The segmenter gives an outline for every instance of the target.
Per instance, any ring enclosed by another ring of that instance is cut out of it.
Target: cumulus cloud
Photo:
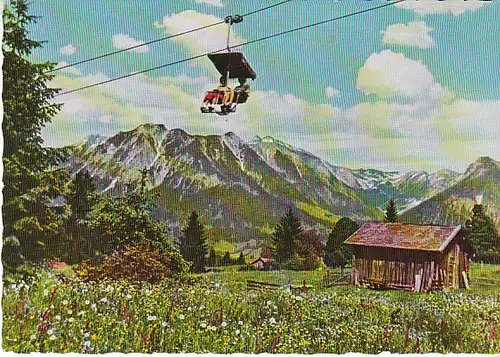
[[[144,44],[145,42],[133,38],[126,34],[120,33],[112,36],[112,42],[114,47],[118,49],[123,49]],[[144,53],[149,51],[149,49],[147,45],[132,49],[129,51],[139,53]]]
[[[375,94],[380,97],[384,98],[395,97],[418,98],[427,98],[436,100],[440,99],[446,95],[446,90],[438,83],[436,83],[432,74],[425,65],[418,61],[413,60],[400,53],[395,53],[389,50],[385,50],[381,52],[372,54],[366,61],[358,73],[357,84],[357,88],[366,94]]]
[[[69,65],[68,63],[64,61],[59,61],[55,69],[62,68],[60,67],[65,67],[65,68],[58,70],[60,74],[61,73],[66,73],[79,76],[80,75],[82,74],[80,70],[77,68],[73,66],[66,67],[67,66]]]
[[[456,16],[461,15],[468,11],[474,11],[483,7],[489,4],[489,2],[483,1],[475,1],[453,0],[440,1],[432,0],[420,0],[418,1],[407,1],[396,4],[396,6],[407,9],[412,10],[421,15],[442,14],[450,13]]]
[[[197,2],[195,3],[200,3],[212,6],[218,7],[222,7],[223,5],[221,1],[222,0],[194,0]]]
[[[358,73],[358,88],[368,94],[374,94],[378,97],[373,101],[356,104],[342,112],[341,119],[354,121],[363,134],[358,139],[365,142],[365,148],[371,148],[380,163],[390,163],[395,167],[432,170],[446,167],[461,170],[463,166],[483,155],[489,155],[493,152],[500,152],[500,113],[500,100],[476,101],[459,98],[436,82],[433,75],[425,65],[390,51],[383,51],[371,55]]]
[[[422,21],[417,22],[411,22],[406,25],[404,24],[395,24],[391,25],[384,31],[382,31],[383,35],[383,42],[387,44],[411,46],[422,48],[429,48],[435,46],[435,42],[429,34],[433,30]]]
[[[173,40],[181,44],[190,50],[194,54],[213,51],[226,48],[227,32],[227,25],[223,24],[198,31],[174,38]],[[154,25],[156,28],[164,30],[168,34],[173,34],[190,30],[194,28],[206,26],[223,20],[215,16],[201,13],[191,10],[187,10],[180,13],[175,13],[171,15],[163,17],[162,22],[155,22]],[[245,41],[243,37],[235,36],[234,31],[231,40],[231,45],[237,44]]]
[[[72,44],[68,44],[60,49],[60,53],[65,56],[69,56],[73,55],[76,51],[76,47]]]
[[[327,97],[339,97],[340,95],[340,91],[337,89],[329,86],[325,88],[325,93]]]

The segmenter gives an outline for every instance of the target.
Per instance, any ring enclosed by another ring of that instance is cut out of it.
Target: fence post
[[[353,278],[354,285],[358,285],[358,276],[356,264],[356,258],[354,254],[353,254],[352,258]]]

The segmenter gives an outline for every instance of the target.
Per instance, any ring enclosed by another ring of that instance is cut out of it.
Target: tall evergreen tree
[[[300,220],[294,213],[290,207],[288,212],[281,218],[276,227],[273,237],[273,251],[275,259],[279,263],[284,263],[291,259],[295,253],[296,241],[300,236],[302,234],[303,230]]]
[[[36,17],[28,14],[28,7],[25,0],[13,0],[3,9],[3,22],[4,28],[2,49],[3,55],[3,100],[4,110],[2,127],[4,136],[3,163],[4,167],[3,178],[4,185],[3,194],[3,235],[8,238],[6,242],[15,242],[19,250],[7,248],[5,255],[21,255],[28,260],[37,260],[47,256],[47,247],[57,245],[56,240],[61,239],[62,218],[49,207],[54,199],[62,194],[63,181],[68,178],[62,170],[52,170],[63,158],[63,151],[42,147],[43,141],[40,134],[44,126],[51,122],[52,117],[60,110],[61,105],[50,101],[60,91],[51,87],[47,84],[54,76],[47,73],[54,68],[55,63],[33,63],[28,60],[33,50],[42,46],[41,42],[28,38],[27,27],[36,22]]]
[[[240,265],[245,265],[246,263],[246,262],[243,252],[241,252],[237,261],[237,264]]]
[[[214,248],[211,248],[210,250],[208,259],[207,264],[208,266],[212,266],[212,267],[217,265],[217,257],[216,252]]]
[[[167,235],[167,230],[164,224],[155,220],[152,216],[153,202],[153,195],[146,189],[147,179],[147,169],[141,170],[141,178],[137,184],[135,190],[129,190],[125,196],[118,198],[114,198],[107,194],[101,198],[89,217],[90,226],[95,232],[99,232],[100,237],[98,250],[103,253],[108,253],[116,250],[120,250],[132,244],[139,244],[152,245],[161,250],[171,251],[172,247]]]
[[[326,245],[325,264],[331,267],[344,267],[349,261],[352,255],[345,245],[343,243],[347,238],[359,229],[358,223],[346,217],[342,217],[335,225],[328,237]]]
[[[485,213],[482,204],[475,204],[472,210],[472,216],[471,220],[468,220],[465,225],[468,238],[470,242],[476,250],[476,260],[480,260],[489,261],[494,258],[497,259],[498,253],[500,250],[500,238],[492,219],[487,215]]]
[[[182,231],[182,235],[180,241],[180,251],[185,260],[193,263],[191,268],[193,272],[203,272],[205,268],[207,251],[206,239],[203,225],[199,222],[199,218],[196,211],[192,211],[186,226]]]
[[[393,199],[390,199],[390,200],[387,206],[385,215],[384,220],[386,222],[390,223],[394,223],[398,222],[398,217],[397,209],[395,203]]]
[[[231,265],[232,261],[231,258],[229,250],[228,252],[227,250],[224,256],[223,255],[222,261],[223,265],[225,265],[226,266]]]
[[[97,199],[96,187],[93,183],[90,175],[88,171],[78,171],[71,182],[69,192],[65,198],[70,207],[71,213],[68,218],[66,224],[66,233],[71,243],[70,249],[71,255],[70,259],[72,264],[84,259],[92,257],[93,245],[92,238],[96,236],[89,227],[89,216]]]

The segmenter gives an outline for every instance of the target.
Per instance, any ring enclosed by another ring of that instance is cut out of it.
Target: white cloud
[[[195,0],[197,4],[198,3],[201,3],[206,4],[211,6],[222,7],[223,5],[221,1],[222,0]]]
[[[58,70],[59,73],[66,73],[74,75],[78,75],[78,76],[82,74],[80,70],[77,68],[73,66],[71,66]],[[68,63],[64,61],[59,61],[55,69],[67,66],[69,65]]]
[[[389,50],[385,50],[381,52],[372,54],[366,61],[358,73],[357,84],[357,88],[367,94],[375,94],[383,98],[395,97],[418,98],[427,98],[435,100],[439,100],[445,96],[447,92],[440,84],[436,83],[432,74],[425,65],[418,61],[413,60],[406,57],[400,53],[395,53]]]
[[[470,139],[498,139],[500,136],[500,101],[476,101],[460,99],[449,103],[441,108],[442,119],[447,127],[461,137],[466,137]]]
[[[112,42],[114,47],[118,49],[125,49],[134,46],[136,46],[144,44],[145,42],[133,38],[126,34],[120,33],[112,36]],[[149,51],[149,49],[147,45],[132,49],[129,51],[139,53],[144,53]]]
[[[60,49],[60,53],[65,56],[69,56],[73,55],[76,51],[76,47],[72,44],[68,44]]]
[[[462,170],[464,166],[480,156],[500,152],[500,101],[475,101],[458,98],[435,81],[434,77],[427,67],[421,63],[389,51],[384,51],[370,56],[358,73],[358,88],[368,94],[378,95],[377,101],[357,104],[344,111],[340,118],[354,121],[362,132],[358,137],[365,145],[359,153],[356,148],[351,154],[366,155],[366,148],[370,149],[373,155],[369,160],[384,164],[390,163],[394,167],[433,170],[444,167]]]
[[[327,97],[339,97],[340,95],[340,91],[337,89],[329,86],[325,88],[325,93]]]
[[[173,40],[181,44],[190,50],[194,54],[224,49],[226,47],[227,33],[227,25],[222,24],[174,38]],[[187,10],[180,13],[167,16],[164,17],[161,22],[155,22],[154,26],[165,31],[168,34],[173,34],[190,30],[194,28],[206,26],[223,20],[213,15],[208,15],[191,10]],[[235,35],[233,30],[230,44],[234,45],[245,41],[245,39]]]
[[[423,48],[435,47],[435,42],[429,34],[432,30],[422,21],[418,22],[411,22],[406,25],[404,24],[395,24],[391,25],[384,31],[382,31],[383,35],[383,42],[386,44],[391,44],[409,46],[413,46]]]
[[[418,1],[407,1],[396,4],[396,6],[403,8],[412,10],[421,15],[442,14],[450,13],[456,16],[461,15],[468,11],[474,11],[489,4],[489,2],[483,1],[447,0],[443,1],[431,0],[420,0]]]

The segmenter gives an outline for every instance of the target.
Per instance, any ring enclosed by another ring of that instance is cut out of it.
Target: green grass
[[[472,263],[470,266],[470,274],[471,278],[470,285],[471,289],[467,292],[477,294],[500,294],[500,265],[483,264],[477,263]]]
[[[479,285],[468,291],[443,292],[430,294],[395,291],[378,291],[351,286],[322,289],[320,282],[323,275],[322,271],[306,272],[237,272],[234,266],[220,272],[197,275],[187,282],[164,282],[158,285],[133,285],[123,282],[95,283],[63,283],[51,272],[37,271],[35,276],[24,281],[8,282],[4,287],[3,302],[3,349],[22,353],[35,352],[89,352],[96,353],[119,352],[198,352],[233,353],[237,352],[318,353],[344,353],[348,352],[377,353],[388,351],[396,353],[432,352],[443,353],[500,353],[500,293],[498,289],[485,291]],[[246,279],[286,284],[290,280],[297,286],[304,280],[315,287],[305,292],[281,290],[261,291],[246,290]],[[472,264],[471,275],[480,281],[497,279],[500,266],[483,266]]]
[[[278,284],[285,286],[289,281],[294,285],[301,285],[305,281],[307,285],[312,285],[319,288],[321,284],[325,271],[291,271],[287,270],[283,271],[239,271],[239,266],[231,266],[220,268],[216,272],[205,274],[205,278],[215,281],[223,281],[232,284],[244,283],[248,280]]]
[[[298,208],[306,213],[310,216],[318,219],[327,223],[333,227],[335,223],[342,217],[334,215],[327,210],[320,207],[303,202],[297,202],[296,204]]]

